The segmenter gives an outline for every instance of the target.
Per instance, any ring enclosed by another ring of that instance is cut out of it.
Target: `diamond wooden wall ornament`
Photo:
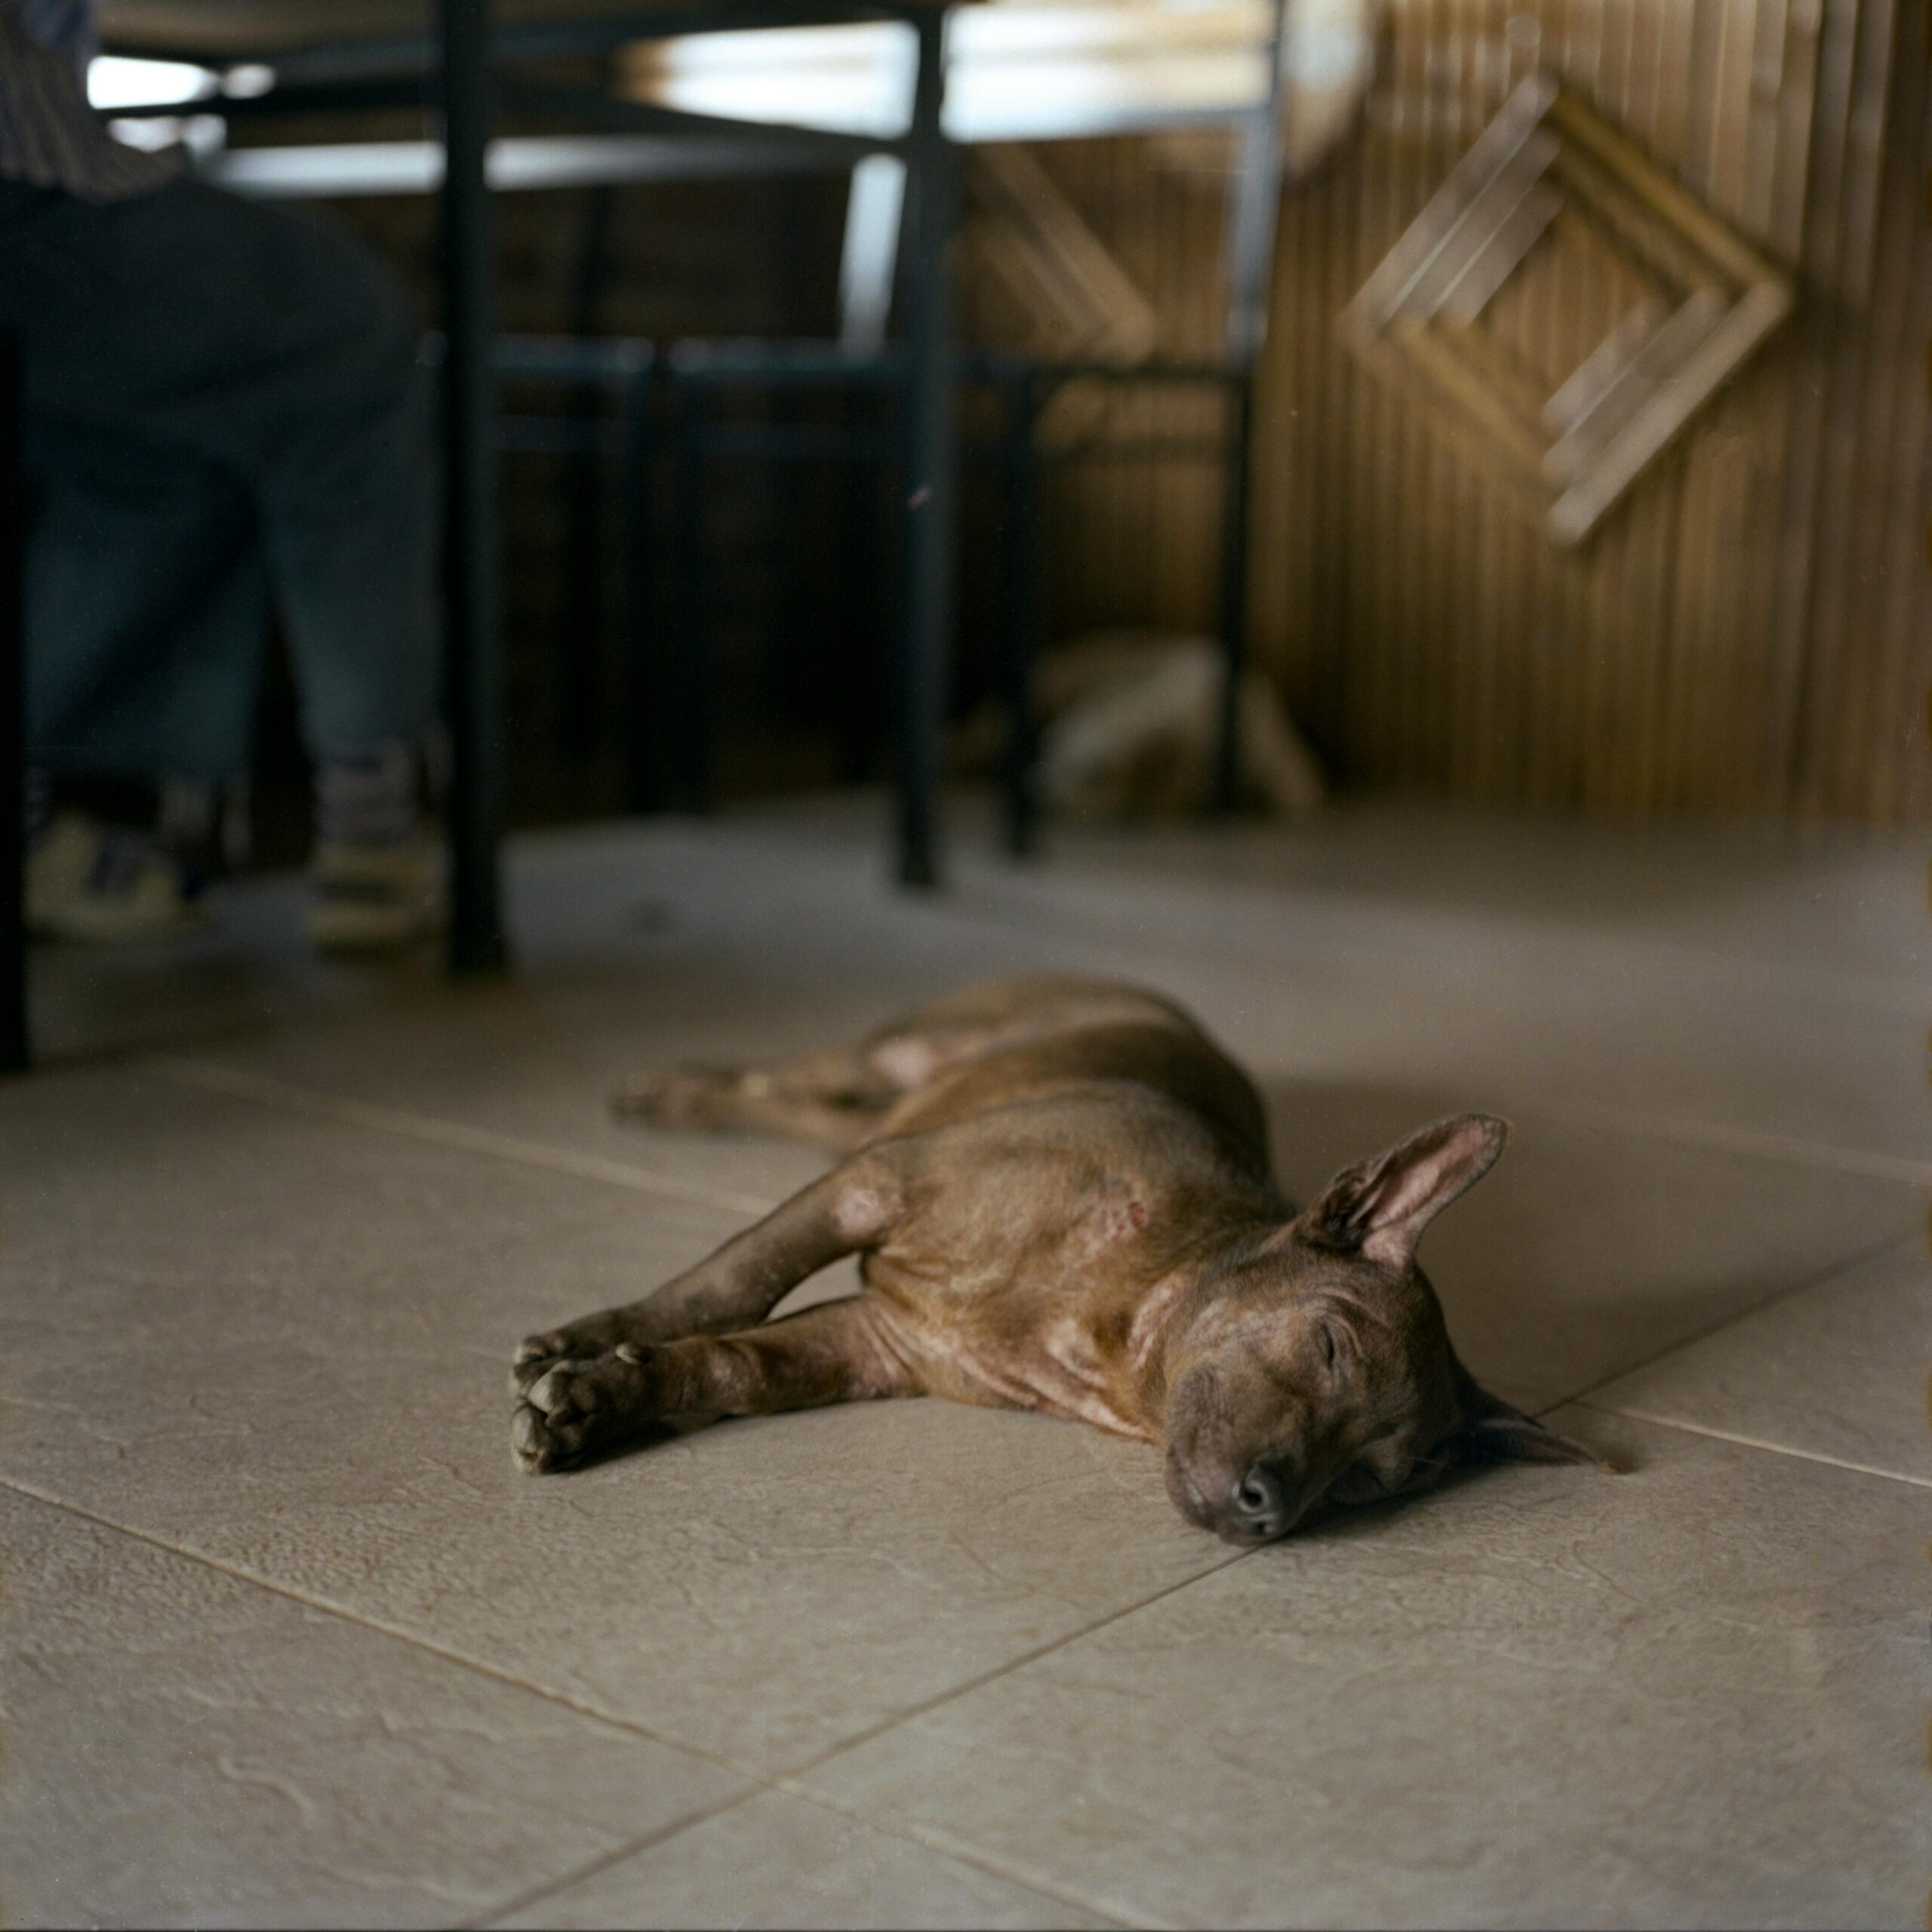
[[[1544,73],[1522,82],[1343,313],[1343,339],[1374,369],[1426,392],[1460,444],[1521,488],[1540,507],[1550,538],[1565,546],[1582,540],[1792,309],[1790,279],[1613,127]],[[1562,239],[1603,256],[1623,306],[1613,327],[1555,386],[1514,352],[1508,329],[1491,325],[1521,283],[1532,280],[1534,257]]]

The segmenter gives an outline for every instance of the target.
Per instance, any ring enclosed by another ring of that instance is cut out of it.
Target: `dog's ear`
[[[1617,1465],[1589,1447],[1553,1430],[1484,1389],[1464,1374],[1461,1400],[1464,1420],[1455,1440],[1457,1460],[1474,1463],[1513,1461],[1588,1464],[1611,1473],[1620,1473]]]
[[[1423,1231],[1434,1217],[1480,1178],[1497,1160],[1509,1137],[1509,1123],[1495,1117],[1469,1113],[1450,1118],[1426,1127],[1366,1161],[1341,1171],[1297,1222],[1297,1231],[1312,1245],[1343,1251],[1358,1251],[1367,1258],[1397,1268],[1407,1266]]]

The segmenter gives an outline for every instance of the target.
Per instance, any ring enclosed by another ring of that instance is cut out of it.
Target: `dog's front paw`
[[[569,1358],[561,1333],[529,1336],[520,1342],[514,1352],[510,1378],[511,1393],[520,1398],[535,1381]]]
[[[627,1331],[623,1310],[611,1310],[582,1318],[552,1331],[529,1335],[519,1342],[513,1352],[510,1386],[512,1394],[522,1398],[534,1384],[553,1369],[568,1365],[581,1366],[609,1352],[625,1340]]]
[[[525,1390],[512,1422],[512,1444],[517,1463],[527,1471],[537,1474],[568,1468],[622,1444],[657,1419],[650,1350],[629,1344],[594,1360],[566,1359],[545,1370]]]

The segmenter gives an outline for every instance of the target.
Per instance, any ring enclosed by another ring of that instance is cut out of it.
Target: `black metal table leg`
[[[709,795],[712,710],[709,644],[706,626],[705,559],[706,462],[703,444],[702,384],[673,371],[670,377],[675,470],[675,646],[670,710],[675,742],[671,764],[673,805],[676,809],[697,815],[706,809]]]
[[[632,374],[623,389],[622,485],[623,608],[623,788],[626,810],[640,814],[660,808],[666,797],[661,709],[657,700],[653,603],[656,534],[653,481],[654,371],[648,365]]]
[[[23,449],[24,425],[18,335],[11,329],[0,329],[0,1072],[17,1072],[29,1064],[24,909],[25,767],[25,551],[26,506]]]
[[[441,194],[442,285],[445,328],[445,678],[452,755],[448,815],[452,902],[448,955],[451,971],[460,974],[496,971],[506,959],[501,918],[500,856],[503,784],[504,669],[500,592],[496,572],[496,475],[493,433],[494,245],[492,211],[485,173],[492,89],[490,0],[438,0],[446,173]]]
[[[1263,96],[1243,123],[1238,166],[1230,208],[1228,239],[1229,352],[1233,373],[1229,394],[1220,591],[1220,629],[1225,658],[1214,795],[1217,809],[1232,810],[1240,796],[1239,695],[1247,656],[1248,580],[1255,371],[1266,335],[1281,186],[1280,67],[1285,0],[1274,0]]]
[[[841,783],[856,786],[875,777],[883,708],[880,702],[881,669],[889,657],[883,631],[889,605],[881,589],[892,574],[881,555],[881,474],[892,472],[889,461],[882,465],[872,450],[862,448],[845,463],[841,482],[835,577],[838,608],[848,615],[835,664],[838,737],[838,771]],[[839,394],[841,426],[860,442],[878,441],[881,426],[881,398],[872,388],[852,384]]]
[[[1254,377],[1251,368],[1243,368],[1230,382],[1227,393],[1218,599],[1223,659],[1213,802],[1217,811],[1232,811],[1239,801],[1241,785],[1239,735],[1239,698],[1247,666],[1249,552],[1253,445]]]
[[[1038,401],[1035,383],[1029,373],[1015,378],[1009,389],[1007,437],[1002,457],[1005,479],[1006,651],[1004,671],[1008,728],[1002,771],[1006,848],[1012,856],[1025,857],[1036,849],[1037,804],[1035,786],[1035,732],[1031,684],[1043,622],[1039,456],[1035,434]]]
[[[919,53],[910,153],[909,368],[906,398],[905,614],[899,669],[897,874],[903,884],[930,887],[939,878],[939,791],[953,617],[957,485],[956,370],[952,316],[951,248],[956,217],[957,159],[940,126],[945,85],[943,11],[935,8],[918,18]]]
[[[595,442],[603,421],[605,386],[589,377],[576,386],[570,398],[571,420],[583,432],[583,442],[565,464],[561,492],[565,558],[557,742],[561,758],[574,766],[595,757],[604,743],[608,718],[605,700],[605,666],[607,635],[605,457]],[[570,302],[569,333],[584,347],[595,346],[610,273],[616,189],[606,183],[590,189]]]

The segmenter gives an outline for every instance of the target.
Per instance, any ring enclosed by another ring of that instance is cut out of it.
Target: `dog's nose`
[[[1231,1512],[1243,1531],[1260,1538],[1281,1535],[1287,1525],[1288,1507],[1286,1489],[1279,1472],[1266,1465],[1257,1462],[1235,1486],[1230,1497]]]

